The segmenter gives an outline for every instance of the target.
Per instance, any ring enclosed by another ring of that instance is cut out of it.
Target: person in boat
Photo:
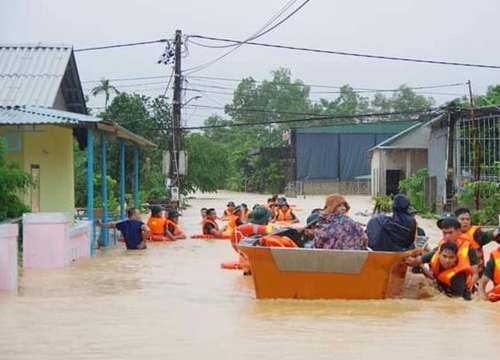
[[[490,253],[490,258],[486,264],[483,274],[479,281],[478,286],[478,298],[482,300],[488,300],[492,302],[496,302],[500,300],[500,247]],[[490,281],[493,283],[493,289],[488,292],[486,291],[486,287]]]
[[[295,215],[287,202],[282,199],[278,202],[278,209],[275,216],[273,220],[273,222],[290,224],[299,222],[299,220],[296,215]]]
[[[168,217],[166,223],[167,229],[167,233],[168,237],[174,240],[186,239],[186,236],[179,226],[179,218],[181,215],[177,210],[173,209],[171,209],[168,213]]]
[[[151,209],[151,214],[147,222],[147,225],[150,230],[150,240],[165,240],[166,234],[166,224],[167,220],[165,218],[163,214],[163,209],[159,206],[153,206]]]
[[[220,229],[219,226],[216,221],[217,217],[216,209],[212,208],[208,208],[210,209],[207,209],[207,216],[203,222],[202,225],[202,231],[204,235],[212,235],[216,237],[221,237],[223,234],[223,229]]]
[[[311,215],[314,214],[318,214],[318,215],[322,213],[325,208],[316,208],[311,211]]]
[[[319,217],[316,226],[314,238],[314,248],[321,249],[348,250],[367,250],[367,245],[368,239],[363,229],[352,219],[345,215],[349,205],[344,197],[339,194],[331,194],[326,199],[325,209]]]
[[[234,250],[238,253],[239,257],[238,263],[240,268],[243,270],[244,275],[250,275],[251,273],[250,265],[245,255],[238,250],[237,245],[243,238],[254,236],[263,236],[272,232],[272,226],[268,226],[272,216],[271,212],[265,206],[256,206],[250,214],[248,223],[240,225],[234,230],[231,236],[231,244]]]
[[[314,239],[316,231],[316,226],[319,219],[320,215],[319,213],[314,213],[313,211],[308,217],[306,221],[306,225],[301,231],[302,239],[301,237],[302,245],[302,246],[298,245],[301,247],[308,248],[313,248],[314,246]]]
[[[481,277],[484,271],[484,256],[483,247],[493,241],[499,241],[498,230],[492,231],[483,231],[479,226],[471,225],[471,214],[469,209],[462,207],[455,211],[455,214],[461,226],[461,236],[469,241],[472,247],[475,249],[478,256],[478,261],[479,277]]]
[[[441,230],[443,237],[436,248],[428,253],[418,256],[408,257],[405,261],[408,266],[419,266],[422,264],[430,264],[433,275],[436,279],[441,274],[435,266],[436,262],[439,258],[439,252],[443,245],[447,243],[453,243],[457,248],[457,258],[459,262],[457,265],[461,269],[467,267],[467,273],[472,276],[463,277],[460,281],[463,285],[465,282],[469,291],[471,291],[478,278],[478,260],[476,252],[467,240],[461,237],[460,224],[454,214],[446,213],[437,222],[437,227]],[[466,282],[462,280],[466,278]],[[458,290],[453,292],[457,293]],[[449,272],[448,275],[453,272]],[[458,268],[453,270],[458,270]]]
[[[417,232],[417,223],[415,218],[409,212],[410,202],[406,195],[399,194],[394,197],[392,208],[393,212],[392,216],[380,215],[376,215],[369,220],[366,229],[366,233],[369,239],[369,247],[375,251],[401,252],[413,248]]]
[[[229,217],[234,214],[234,211],[236,206],[234,202],[233,201],[229,201],[227,204],[226,208],[223,212],[223,218],[222,216],[221,220],[229,220]]]
[[[141,250],[147,248],[146,242],[150,235],[150,230],[146,224],[142,221],[140,211],[134,207],[127,210],[127,219],[122,221],[102,223],[100,219],[96,222],[99,226],[107,228],[116,228],[121,232],[125,240],[125,245],[128,250]]]

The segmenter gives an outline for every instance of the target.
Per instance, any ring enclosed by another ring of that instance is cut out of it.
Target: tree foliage
[[[102,93],[104,93],[105,97],[105,109],[107,109],[108,104],[110,97],[112,93],[116,94],[120,93],[116,87],[110,84],[110,81],[107,79],[101,79],[99,85],[98,85],[92,89],[91,94],[93,96],[97,96],[101,94]]]
[[[30,174],[20,169],[18,165],[14,163],[9,163],[5,160],[6,144],[4,140],[0,138],[0,221],[16,218],[29,211],[29,209],[23,202],[20,197],[20,195],[27,192],[31,187],[35,186]]]

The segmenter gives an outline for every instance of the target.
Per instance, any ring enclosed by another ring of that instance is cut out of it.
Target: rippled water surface
[[[185,240],[174,243],[152,244],[146,252],[127,252],[119,247],[100,252],[94,258],[76,262],[66,269],[23,271],[18,294],[0,293],[0,359],[215,359],[461,359],[498,358],[498,345],[500,341],[500,304],[461,301],[438,297],[424,300],[334,301],[255,300],[252,279],[237,272],[219,269],[220,262],[235,259],[235,254],[226,241]],[[198,209],[202,206],[216,206],[220,212],[229,198],[253,204],[266,198],[252,195],[222,193],[191,200],[193,208],[185,212],[180,224],[191,234],[199,232]],[[291,200],[307,210],[321,204],[321,197]],[[353,212],[367,209],[368,199],[352,198]],[[307,212],[298,214],[304,220]]]

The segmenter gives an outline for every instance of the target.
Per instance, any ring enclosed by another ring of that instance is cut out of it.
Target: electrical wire
[[[496,69],[500,69],[500,65],[479,64],[445,61],[422,59],[402,57],[389,56],[355,53],[339,51],[300,47],[266,43],[247,41],[243,41],[225,38],[212,37],[200,35],[190,35],[189,38],[195,38],[214,41],[234,43],[236,44],[249,45],[272,48],[308,52],[345,56],[364,58],[383,60],[397,61],[441,65],[466,67]]]
[[[198,72],[216,63],[229,55],[238,49],[243,45],[248,42],[256,39],[261,37],[266,34],[275,29],[289,19],[304,7],[310,0],[305,0],[303,3],[283,19],[276,24],[270,28],[262,32],[258,32],[257,34],[252,36],[244,41],[237,44],[234,48],[214,59],[203,64],[184,70],[184,74],[188,75],[194,73]],[[189,37],[190,36],[186,37],[186,42],[189,42]],[[296,1],[296,0],[291,3],[291,7]]]
[[[72,50],[75,52],[82,52],[100,50],[129,47],[147,45],[159,43],[168,43],[168,39],[160,39],[158,40],[146,41],[129,43],[121,44],[116,44],[104,46],[92,47],[76,49]]]
[[[354,115],[350,114],[340,115],[318,116],[309,118],[302,118],[282,120],[254,122],[255,123],[236,123],[220,125],[209,125],[186,127],[180,128],[183,130],[199,130],[216,128],[247,127],[263,125],[269,125],[306,122],[318,120],[328,120],[355,119],[403,115],[417,115],[421,116],[426,114],[430,115],[442,109],[440,108],[430,108],[425,110],[406,111],[396,112],[367,113]],[[368,121],[364,123],[376,124],[389,122],[393,123],[398,121],[392,120],[394,121]],[[402,121],[413,121],[410,119],[408,120],[399,120]]]

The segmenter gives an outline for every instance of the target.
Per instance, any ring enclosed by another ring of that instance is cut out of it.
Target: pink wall
[[[18,283],[18,225],[16,224],[4,224],[0,226],[0,290],[13,290],[17,289]]]
[[[80,224],[76,227],[70,230],[69,225],[69,215],[62,213],[32,213],[23,215],[23,266],[27,268],[61,268],[67,265],[71,262],[79,258],[90,256],[90,225],[88,222]]]

